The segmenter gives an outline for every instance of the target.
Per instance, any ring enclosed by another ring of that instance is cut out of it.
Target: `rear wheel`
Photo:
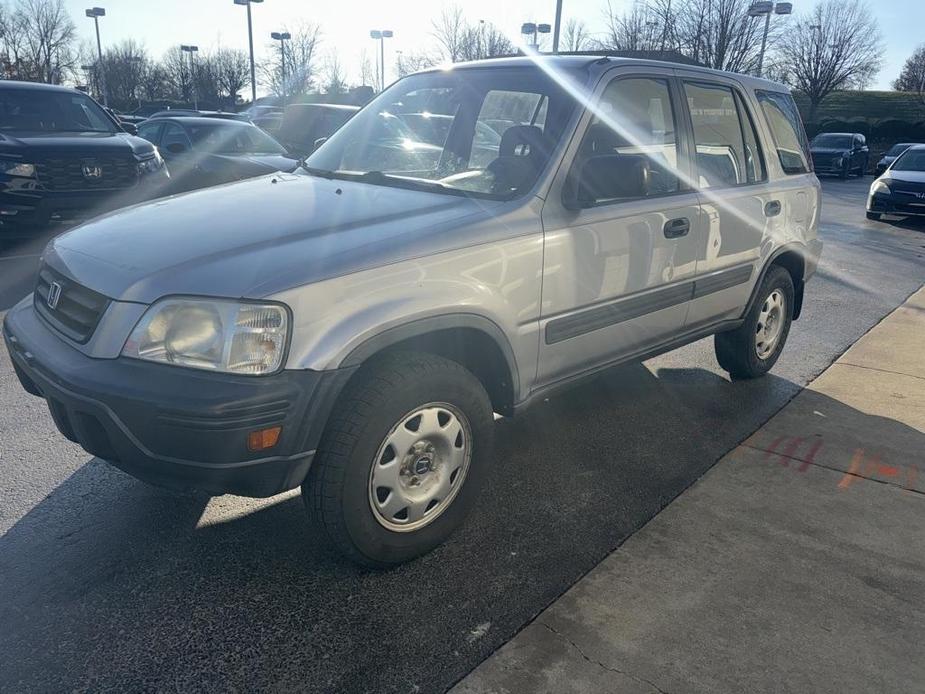
[[[437,547],[461,524],[473,504],[489,465],[493,440],[493,412],[487,393],[478,379],[458,363],[428,354],[408,352],[391,354],[363,368],[335,408],[302,493],[311,513],[340,552],[360,564],[380,569],[413,559]]]
[[[715,352],[720,366],[734,378],[757,378],[768,372],[777,361],[789,334],[794,303],[794,290],[792,278],[787,270],[779,266],[771,266],[758,290],[757,299],[740,327],[732,331],[715,334],[714,339]]]

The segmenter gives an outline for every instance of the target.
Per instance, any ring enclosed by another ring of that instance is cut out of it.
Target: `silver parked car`
[[[821,195],[797,110],[787,88],[769,81],[680,65],[603,57],[564,56],[492,60],[410,75],[389,87],[310,156],[304,168],[178,196],[111,214],[53,240],[45,251],[35,292],[6,315],[3,335],[24,388],[46,399],[59,430],[91,453],[146,481],[263,497],[301,486],[308,507],[337,547],[358,562],[379,567],[406,561],[435,547],[460,525],[493,465],[494,412],[509,417],[553,390],[627,360],[639,360],[714,334],[718,362],[736,379],[766,374],[780,355],[822,248],[816,234]],[[439,139],[413,130],[422,112],[451,116]],[[383,113],[401,118],[403,136],[384,126]],[[480,136],[481,123],[499,135],[496,142]]]

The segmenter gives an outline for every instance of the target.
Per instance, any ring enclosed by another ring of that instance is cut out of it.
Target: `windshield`
[[[885,154],[885,156],[897,156],[911,146],[909,143],[903,143],[892,146]]]
[[[30,89],[2,89],[0,93],[0,129],[11,131],[88,132],[118,132],[116,126],[100,107],[90,98],[82,94],[74,92]]]
[[[219,154],[285,154],[285,149],[270,136],[255,126],[233,124],[217,120],[215,123],[207,123],[185,124],[185,128],[189,134],[195,148]]]
[[[925,149],[916,149],[914,150],[908,150],[898,158],[893,164],[892,171],[925,171]]]
[[[839,149],[850,149],[852,145],[852,138],[848,135],[822,134],[813,139],[812,144],[813,147]]]
[[[382,185],[407,185],[414,181],[429,183],[432,189],[492,197],[510,197],[529,190],[547,165],[549,158],[577,104],[557,83],[535,67],[503,69],[469,69],[418,74],[399,81],[348,122],[306,161],[311,171],[357,175],[375,173],[366,180]],[[582,72],[569,75],[571,79],[581,79]]]

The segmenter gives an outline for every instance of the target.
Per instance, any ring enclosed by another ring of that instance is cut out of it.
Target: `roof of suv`
[[[26,89],[38,91],[52,91],[72,93],[79,93],[83,94],[85,93],[67,86],[14,80],[0,80],[0,89]]]
[[[698,65],[685,64],[645,58],[616,57],[605,54],[581,54],[556,55],[546,54],[531,56],[517,56],[485,59],[481,60],[434,67],[421,72],[431,72],[447,69],[466,69],[500,67],[519,67],[536,66],[549,71],[560,69],[587,69],[593,74],[599,74],[613,67],[623,65],[634,65],[663,68],[667,67],[708,74],[720,75],[732,78],[752,88],[789,92],[790,88],[783,84],[749,75],[716,70]]]

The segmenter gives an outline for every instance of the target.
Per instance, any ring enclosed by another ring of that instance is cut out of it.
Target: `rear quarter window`
[[[806,173],[811,170],[809,146],[796,104],[789,93],[756,90],[756,94],[766,121],[771,132],[781,165],[785,173],[790,175]]]

